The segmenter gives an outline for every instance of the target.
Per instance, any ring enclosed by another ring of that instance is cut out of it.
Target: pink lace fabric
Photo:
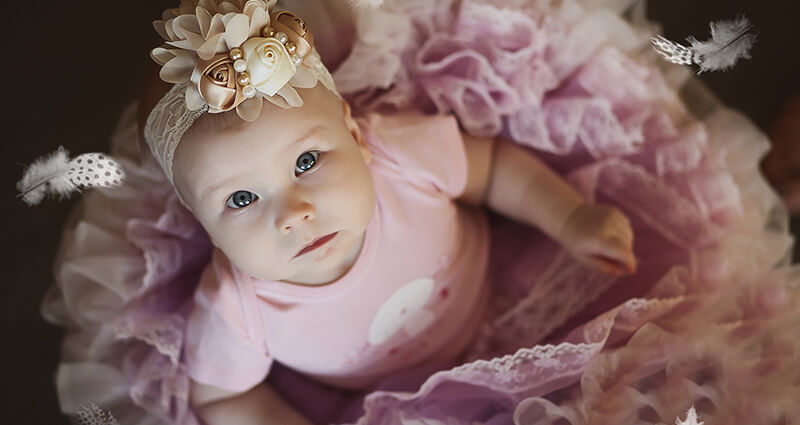
[[[415,393],[377,392],[368,396],[358,424],[441,423],[590,424],[671,423],[694,403],[706,423],[774,423],[797,416],[791,401],[800,394],[799,370],[790,361],[800,350],[800,341],[791,329],[800,308],[793,268],[770,269],[784,263],[792,242],[786,231],[786,214],[756,167],[768,144],[744,117],[724,108],[685,70],[658,62],[647,44],[650,33],[641,8],[634,8],[630,23],[608,9],[570,2],[397,1],[356,21],[359,37],[350,56],[335,73],[341,91],[362,111],[423,107],[434,113],[453,113],[471,134],[506,137],[535,150],[593,200],[614,204],[624,210],[634,222],[639,273],[618,281],[587,271],[549,242],[526,243],[538,237],[532,230],[504,221],[494,224],[493,275],[500,281],[490,316],[471,353],[472,362],[431,376]],[[505,286],[503,282],[524,282],[524,275],[534,280],[529,287]],[[377,68],[383,72],[360,73],[356,70]],[[554,344],[538,346],[547,336]]]
[[[614,280],[586,270],[537,231],[497,217],[492,220],[492,273],[495,283],[489,314],[463,365],[426,374],[403,392],[389,385],[358,398],[335,392],[277,368],[270,378],[288,399],[317,423],[462,425],[483,424],[667,424],[694,405],[705,424],[792,423],[800,414],[791,402],[800,398],[798,318],[797,269],[786,264],[791,247],[785,211],[756,168],[769,143],[745,117],[720,105],[684,68],[659,62],[647,44],[653,29],[636,7],[625,20],[619,15],[630,1],[583,2],[575,0],[388,0],[380,9],[363,11],[356,17],[354,46],[334,74],[338,88],[359,113],[416,107],[432,113],[455,113],[464,129],[474,134],[509,138],[530,148],[573,183],[589,199],[618,206],[632,219],[640,268],[636,275]],[[156,164],[138,151],[133,109],[126,111],[112,145],[112,154],[122,162],[130,179],[121,189],[95,191],[86,196],[67,227],[56,267],[57,282],[42,307],[47,318],[68,328],[57,383],[63,411],[70,412],[88,400],[111,410],[122,424],[199,423],[187,403],[188,381],[180,359],[184,319],[199,270],[208,261],[209,243],[201,228],[179,203]]]

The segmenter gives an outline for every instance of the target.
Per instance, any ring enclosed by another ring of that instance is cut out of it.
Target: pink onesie
[[[301,373],[336,386],[355,388],[369,386],[388,374],[429,361],[451,361],[468,345],[485,312],[488,296],[487,270],[489,243],[487,220],[481,209],[460,206],[452,198],[462,192],[467,180],[466,155],[455,118],[406,113],[388,116],[374,114],[358,120],[373,157],[369,166],[377,196],[376,210],[368,226],[362,251],[351,269],[338,280],[322,286],[303,286],[277,281],[261,281],[246,275],[231,264],[223,253],[216,249],[194,296],[194,307],[189,319],[185,354],[190,376],[196,381],[234,391],[244,391],[264,380],[273,359]]]

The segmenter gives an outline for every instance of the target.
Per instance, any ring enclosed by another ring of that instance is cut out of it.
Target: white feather
[[[119,425],[119,424],[110,412],[104,411],[94,403],[89,402],[81,407],[74,415],[74,417],[77,421],[79,425]]]
[[[732,67],[741,58],[750,58],[750,50],[755,42],[756,36],[752,31],[753,27],[746,17],[742,16],[733,21],[720,21],[710,23],[712,39],[704,42],[699,41],[693,37],[688,37],[690,48],[660,36],[654,37],[651,40],[657,52],[670,62],[680,64],[695,64],[699,66],[698,73],[717,70],[726,70]]]
[[[17,189],[21,192],[20,197],[29,205],[36,205],[48,194],[55,195],[62,197],[67,197],[78,188],[65,176],[69,169],[69,164],[68,153],[62,146],[57,151],[47,156],[38,159],[28,167],[22,178],[17,184]]]
[[[656,51],[662,55],[668,62],[685,65],[689,65],[694,63],[693,58],[694,53],[691,49],[678,43],[669,40],[659,35],[650,39],[656,49]]]
[[[125,175],[119,164],[112,159],[99,153],[85,153],[69,161],[68,153],[62,146],[57,151],[47,156],[39,158],[27,169],[22,178],[17,184],[17,188],[20,192],[19,196],[29,205],[35,205],[39,203],[48,195],[60,198],[67,198],[73,193],[86,188],[97,187],[109,187],[121,184]]]
[[[700,72],[712,70],[726,70],[734,66],[739,58],[750,58],[750,51],[755,41],[756,36],[752,32],[753,27],[746,17],[742,16],[734,21],[720,21],[710,23],[712,39],[705,42],[701,42],[692,37],[688,39],[695,54],[695,61],[700,67]]]

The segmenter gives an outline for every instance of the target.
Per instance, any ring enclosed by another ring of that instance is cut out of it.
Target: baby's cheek
[[[367,220],[369,220],[374,212],[376,203],[376,193],[372,178],[365,165],[365,171],[359,180],[360,180],[362,188],[362,199],[363,203],[362,208],[363,213],[367,215]]]
[[[251,224],[246,231],[229,234],[224,244],[220,248],[237,267],[250,275],[265,279],[265,273],[275,269],[274,260],[276,254],[272,236],[267,233],[263,228],[259,229],[256,224]]]
[[[376,195],[373,181],[367,165],[361,158],[359,154],[357,166],[352,167],[350,177],[352,181],[352,191],[360,207],[366,214],[371,215],[375,205]]]
[[[241,250],[237,256],[237,260],[232,259],[230,260],[240,268],[245,273],[258,279],[267,280],[279,280],[283,274],[285,265],[275,262],[275,256],[274,252],[254,244],[247,250]]]
[[[340,149],[325,153],[321,160],[322,166],[313,176],[314,181],[307,187],[313,188],[317,196],[334,194],[337,198],[352,198],[353,191],[357,189],[358,181],[355,170],[360,166],[352,152],[348,152],[344,149]]]
[[[349,175],[342,185],[345,189],[340,191],[335,202],[338,203],[343,216],[348,218],[359,225],[366,226],[374,210],[375,202],[375,193],[369,175],[356,175]]]

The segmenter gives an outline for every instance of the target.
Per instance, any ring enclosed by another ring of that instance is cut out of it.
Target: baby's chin
[[[324,245],[293,260],[292,268],[297,271],[281,278],[268,279],[274,281],[281,281],[294,284],[311,285],[324,285],[334,282],[344,276],[352,267],[360,256],[365,236],[365,232],[348,233],[347,231],[339,231],[336,236]]]

